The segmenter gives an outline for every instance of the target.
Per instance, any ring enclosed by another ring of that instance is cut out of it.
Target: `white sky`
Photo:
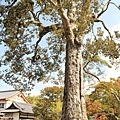
[[[103,21],[104,19],[105,23],[105,24],[107,27],[108,28],[112,31],[116,29],[120,31],[120,10],[119,10],[112,5],[111,4],[107,12],[101,17]],[[36,95],[37,93],[37,95],[41,92],[39,91],[45,87],[52,86],[54,85],[50,83],[47,84],[37,83],[34,88],[31,92],[32,95]],[[110,77],[117,78],[119,75],[120,77],[120,69],[116,70],[115,69],[116,68],[112,67],[113,68],[107,69],[106,74],[107,72],[106,79],[109,79]],[[6,90],[13,89],[12,87],[6,84],[1,80],[0,81],[0,91],[2,90]],[[120,5],[120,0],[111,0],[114,2],[118,5]],[[2,52],[0,49],[0,54],[2,54],[3,50],[2,48]]]

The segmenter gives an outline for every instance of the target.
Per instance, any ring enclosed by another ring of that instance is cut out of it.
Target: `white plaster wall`
[[[33,120],[31,119],[19,119],[22,120]]]
[[[8,101],[6,101],[6,107],[4,108],[8,108],[12,103],[12,101],[10,100]]]
[[[13,120],[19,120],[19,113],[13,113]]]

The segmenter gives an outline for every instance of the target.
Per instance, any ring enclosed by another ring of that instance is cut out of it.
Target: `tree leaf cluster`
[[[109,57],[111,59],[117,59],[119,56],[118,46],[115,42],[114,40],[111,40],[107,38],[105,39],[98,38],[97,40],[96,38],[96,40],[92,42],[88,42],[86,45],[87,51],[86,49],[87,53],[87,54],[89,58],[89,55],[94,58],[94,56],[96,56],[101,55],[99,54],[106,56],[104,57]]]
[[[95,90],[89,95],[87,107],[88,111],[88,115],[91,116],[99,115],[100,116],[103,118],[106,117],[106,119],[109,119],[113,117],[115,118],[113,119],[117,118],[119,119],[120,118],[119,114],[120,110],[119,107],[120,109],[120,90],[119,86],[120,84],[119,77],[117,80],[112,78],[110,82],[101,82],[95,86]],[[93,108],[94,104],[96,106],[95,109]]]
[[[60,87],[55,86],[51,87],[47,87],[42,90],[41,91],[40,96],[36,96],[38,97],[34,96],[35,97],[30,96],[27,97],[30,102],[35,105],[34,108],[34,113],[36,118],[39,118],[39,120],[60,120],[61,118],[62,105],[63,93],[63,87]]]

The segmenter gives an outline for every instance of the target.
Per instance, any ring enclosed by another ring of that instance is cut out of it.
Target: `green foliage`
[[[50,99],[50,101],[54,102],[55,101],[59,100],[62,101],[63,97],[63,87],[59,87],[61,88],[55,86],[53,87],[49,87],[45,88],[42,92],[41,90],[41,95],[44,99],[46,97]]]
[[[112,78],[110,82],[100,82],[97,86],[96,84],[95,89],[90,95],[86,95],[87,110],[88,116],[89,118],[93,116],[100,115],[101,115],[101,120],[103,120],[107,119],[112,116],[118,118],[120,117],[119,115],[120,109],[118,108],[120,108],[119,104],[120,100],[120,89],[119,84],[120,86],[120,82],[119,77],[117,80]],[[60,120],[61,113],[62,107],[63,89],[63,87],[59,87],[53,86],[55,87],[47,87],[42,90],[40,96],[33,96],[33,97],[29,95],[27,98],[30,103],[35,105],[34,110],[35,116],[41,120],[45,120],[43,119],[50,120],[48,119],[55,120]]]
[[[39,101],[40,97],[41,96],[33,96],[30,95],[26,96],[26,97],[29,102],[29,103],[34,105]]]
[[[41,27],[34,24],[34,16],[36,21],[37,18],[38,20],[41,15],[41,11],[43,11],[42,13],[47,15],[42,15],[43,19],[47,19],[46,16],[51,19],[49,15],[50,13],[52,17],[53,18],[54,18],[56,13],[54,8],[53,10],[53,7],[50,11],[50,6],[51,7],[49,3],[47,5],[42,0],[42,5],[41,5],[39,0],[37,4],[37,5],[31,1],[27,2],[23,0],[22,0],[18,2],[13,6],[7,8],[10,8],[8,9],[6,8],[7,12],[6,12],[4,17],[2,23],[4,22],[4,25],[2,31],[4,36],[1,37],[4,39],[0,40],[4,43],[6,49],[7,49],[4,55],[1,59],[1,64],[3,68],[1,72],[2,78],[6,83],[11,85],[16,89],[23,89],[27,88],[27,90],[33,89],[31,88],[35,85],[33,85],[33,81],[37,80],[39,82],[43,80],[46,82],[53,79],[53,75],[51,74],[57,74],[56,78],[58,74],[58,78],[55,79],[61,79],[61,75],[63,74],[61,71],[61,65],[64,61],[63,53],[65,49],[65,40],[63,41],[61,37],[63,33],[61,31],[57,31],[56,32],[56,28],[54,28],[55,31],[51,31],[50,37],[48,34],[48,37],[44,43],[43,41],[43,45],[39,46],[37,48],[36,62],[32,62],[32,58],[34,54],[36,49],[35,50],[36,43],[39,38],[40,33],[41,31]],[[36,16],[32,15],[33,10],[36,6],[38,8],[34,11]],[[38,7],[39,3],[41,6]],[[56,17],[58,19],[59,19],[57,15]],[[43,46],[45,43],[47,45]],[[47,6],[49,9],[46,9]],[[42,10],[45,9],[45,11]]]
[[[36,118],[39,118],[39,120],[60,120],[61,118],[62,105],[63,93],[63,87],[58,87],[54,86],[52,87],[48,87],[43,89],[41,92],[40,96],[33,96],[35,97],[28,96],[27,98],[31,103],[35,105],[34,109],[34,113]]]
[[[109,38],[104,39],[100,38],[99,38],[94,41],[90,42],[89,41],[86,45],[87,50],[86,50],[88,54],[90,54],[92,58],[93,55],[93,57],[97,55],[102,54],[106,57],[108,56],[108,57],[112,59],[116,58],[116,60],[119,56],[118,46],[117,45],[114,40],[110,40]]]

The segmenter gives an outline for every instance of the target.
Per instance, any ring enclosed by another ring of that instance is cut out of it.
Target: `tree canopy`
[[[2,68],[1,73],[1,78],[7,83],[14,86],[17,90],[21,86],[26,87],[30,89],[30,86],[35,86],[31,82],[35,80],[40,81],[44,80],[45,81],[51,80],[55,81],[55,77],[57,80],[61,80],[64,73],[63,71],[65,59],[65,43],[66,41],[65,34],[63,31],[62,21],[60,15],[62,11],[59,11],[59,7],[56,7],[56,2],[51,0],[49,1],[36,0],[36,1],[29,0],[27,2],[23,0],[19,1],[15,0],[14,1],[6,0],[0,8],[0,12],[1,36],[0,41],[3,47],[4,45],[5,53],[1,57],[0,64]],[[109,31],[103,22],[103,21],[97,19],[107,10],[107,9],[110,4],[114,4],[110,1],[108,1],[105,6],[103,5],[104,1],[100,2],[96,0],[90,4],[90,1],[86,2],[82,2],[75,1],[76,3],[77,10],[75,12],[76,16],[75,23],[78,27],[76,32],[76,36],[86,29],[85,35],[86,34],[91,31],[94,24],[94,22],[101,22],[109,34],[109,38],[108,36],[104,39],[103,32],[102,28],[98,28],[96,37],[94,39],[95,41],[88,39],[83,52],[83,56],[87,62],[91,61],[95,62],[99,61],[108,65],[106,62],[101,60],[99,56],[101,53],[113,59],[119,57],[119,44],[117,44],[112,40],[113,36],[111,36]],[[72,2],[67,1],[61,2],[62,8],[68,12],[72,6]],[[86,8],[90,7],[88,11],[82,10],[82,12],[77,9],[88,9]],[[116,31],[116,37],[119,38],[119,33],[120,32]],[[93,14],[96,15],[96,21],[93,15]],[[79,28],[81,25],[81,23],[83,28]],[[82,21],[83,18],[86,21]],[[81,7],[84,5],[84,8]]]
[[[30,103],[34,104],[33,110],[34,110],[35,117],[40,119],[41,120],[60,120],[61,118],[62,106],[63,96],[62,98],[63,94],[63,87],[60,87],[54,86],[52,87],[47,87],[42,90],[41,91],[39,96],[27,96],[27,97],[30,102]]]
[[[103,120],[110,119],[115,120],[120,118],[119,114],[120,110],[119,107],[120,109],[120,79],[111,78],[111,81],[107,82],[103,81],[94,86],[94,90],[89,94],[87,95],[86,93],[87,112],[89,120],[93,120],[93,118],[100,118],[98,119]],[[47,87],[42,90],[41,91],[39,96],[32,96],[28,95],[27,97],[28,101],[32,104],[34,104],[34,108],[33,106],[35,117],[40,119],[41,120],[48,119],[55,120],[56,119],[60,120],[61,116],[63,99],[62,100],[63,92],[63,87],[60,87],[54,86],[52,87]]]
[[[98,115],[102,117],[103,119],[103,120],[107,118],[109,118],[109,119],[113,117],[113,120],[119,119],[120,118],[119,114],[120,110],[120,86],[119,88],[120,83],[120,79],[118,78],[117,80],[112,78],[110,82],[101,82],[95,86],[95,90],[89,95],[87,104],[88,114],[89,116],[93,116]]]

